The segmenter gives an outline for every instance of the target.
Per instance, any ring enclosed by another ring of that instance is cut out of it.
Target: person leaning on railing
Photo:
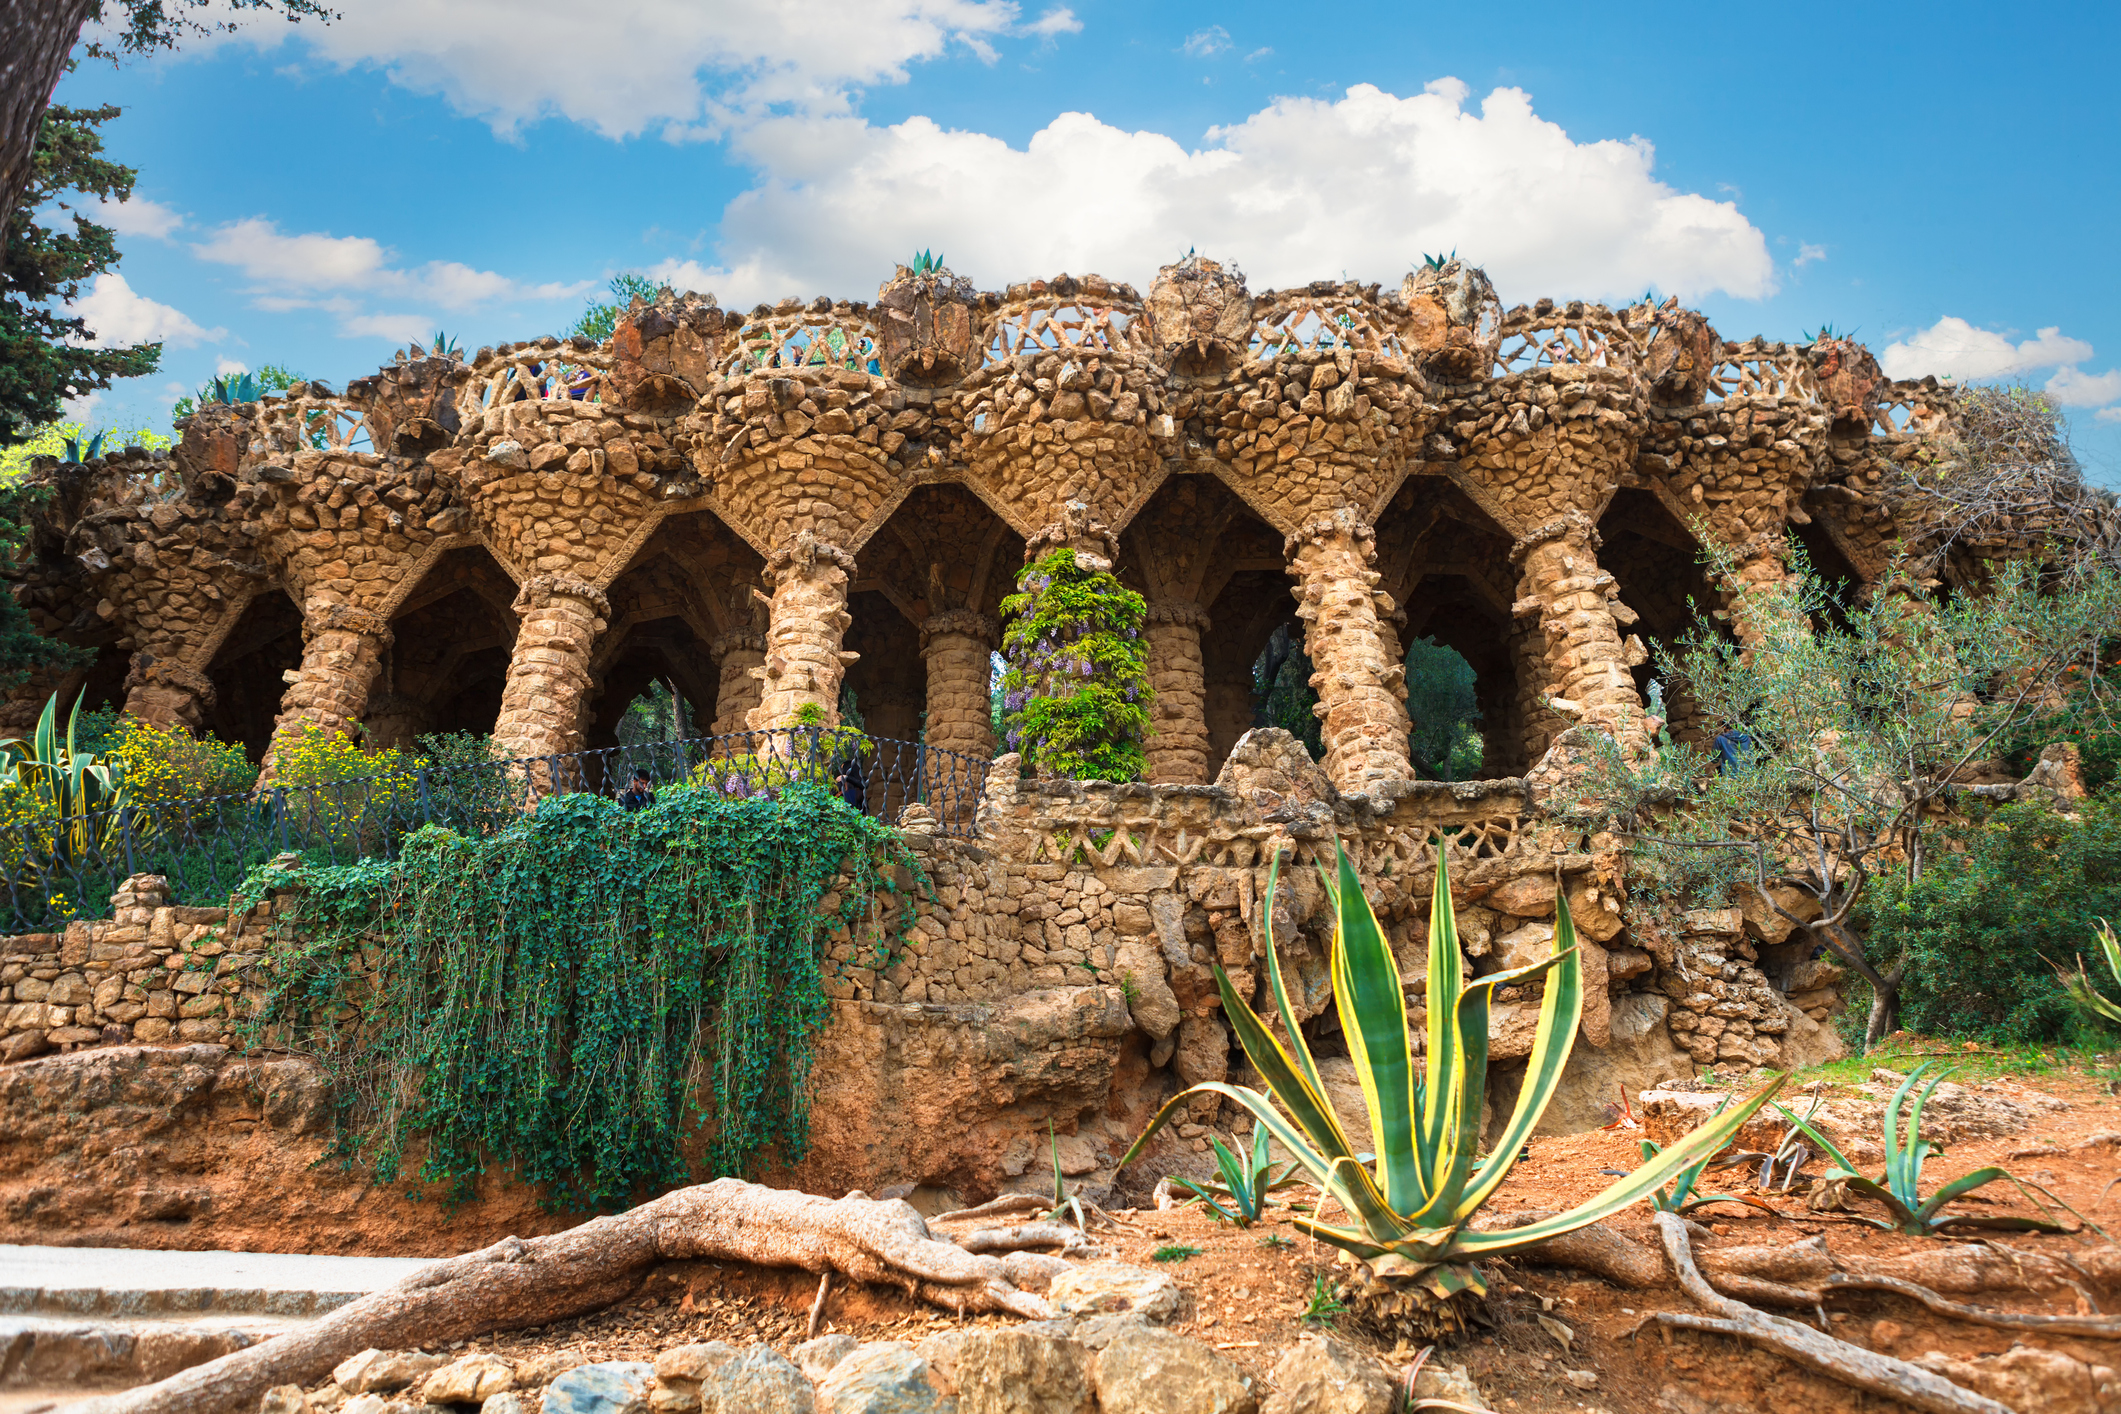
[[[651,778],[645,769],[636,768],[632,771],[628,785],[617,793],[616,799],[623,809],[630,812],[644,809],[656,802],[656,793],[652,787]]]

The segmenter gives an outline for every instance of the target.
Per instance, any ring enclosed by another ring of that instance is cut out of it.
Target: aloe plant
[[[1912,1236],[1932,1236],[1947,1227],[1958,1226],[2008,1231],[2064,1232],[2065,1227],[2045,1219],[2017,1216],[1975,1216],[1942,1213],[1948,1203],[1992,1182],[2007,1181],[2024,1193],[2026,1187],[2000,1166],[1983,1167],[1945,1185],[1925,1201],[1920,1195],[1921,1174],[1926,1158],[1943,1150],[1919,1136],[1922,1106],[1952,1070],[1940,1071],[1915,1099],[1907,1123],[1907,1144],[1901,1144],[1901,1116],[1910,1094],[1931,1063],[1926,1060],[1905,1078],[1886,1107],[1883,1122],[1885,1171],[1878,1180],[1863,1178],[1840,1149],[1806,1121],[1778,1104],[1777,1109],[1796,1127],[1824,1149],[1837,1166],[1824,1174],[1825,1181],[1842,1180],[1850,1190],[1883,1203],[1892,1219],[1858,1217],[1885,1230]]]
[[[1233,1152],[1219,1137],[1210,1139],[1220,1173],[1219,1179],[1201,1183],[1173,1175],[1172,1184],[1191,1194],[1218,1222],[1229,1222],[1241,1228],[1250,1226],[1261,1219],[1272,1193],[1299,1183],[1296,1161],[1289,1162],[1277,1173],[1269,1158],[1269,1132],[1262,1127],[1256,1128],[1250,1151]]]
[[[2097,990],[2080,956],[2075,974],[2057,968],[2059,980],[2073,1003],[2088,1016],[2121,1025],[2121,1006],[2109,1000]],[[2117,985],[2121,985],[2121,938],[2107,921],[2101,920],[2094,934],[2094,941]]]
[[[1337,870],[1320,869],[1336,918],[1329,963],[1335,1002],[1370,1115],[1372,1156],[1358,1154],[1331,1105],[1289,999],[1270,929],[1280,861],[1276,860],[1261,908],[1268,979],[1287,1042],[1272,1033],[1218,966],[1215,971],[1223,1009],[1268,1093],[1220,1082],[1197,1084],[1165,1104],[1122,1160],[1123,1166],[1195,1096],[1214,1094],[1245,1109],[1352,1218],[1347,1228],[1300,1216],[1294,1226],[1366,1263],[1373,1277],[1439,1298],[1486,1288],[1474,1263],[1522,1250],[1601,1220],[1647,1198],[1686,1168],[1718,1151],[1783,1082],[1779,1076],[1759,1094],[1716,1117],[1577,1208],[1525,1227],[1493,1232],[1472,1231],[1471,1217],[1501,1186],[1559,1087],[1580,1021],[1583,993],[1580,953],[1567,903],[1557,887],[1555,952],[1539,963],[1466,982],[1444,852],[1440,843],[1429,931],[1426,1067],[1416,1067],[1398,965],[1344,849],[1338,849]],[[1497,990],[1541,979],[1546,983],[1538,1027],[1515,1108],[1484,1159],[1480,1154],[1490,1006]]]

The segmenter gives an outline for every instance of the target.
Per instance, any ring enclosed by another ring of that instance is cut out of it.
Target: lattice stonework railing
[[[1944,430],[1949,420],[1950,410],[1948,406],[1932,399],[1934,395],[1917,383],[1888,383],[1880,386],[1876,398],[1875,434],[1883,436],[1927,437]]]
[[[1146,349],[1146,324],[1138,309],[1080,301],[1056,301],[1049,303],[1006,310],[993,320],[983,346],[983,367],[1004,364],[1023,354],[1090,355],[1124,349]]]
[[[1385,357],[1404,357],[1406,350],[1399,330],[1383,318],[1380,310],[1364,301],[1342,297],[1297,298],[1271,307],[1268,313],[1256,319],[1247,341],[1247,356],[1260,362],[1308,350],[1332,351],[1347,350]]]
[[[723,371],[729,377],[770,369],[835,368],[875,374],[880,372],[878,333],[870,319],[838,312],[815,313],[807,312],[750,320],[729,337]]]
[[[1057,864],[1067,867],[1178,866],[1249,868],[1263,864],[1271,841],[1285,837],[1284,827],[1274,824],[1170,822],[1153,816],[1126,822],[1099,821],[1049,822],[1034,832],[1026,862]],[[1377,831],[1348,831],[1340,840],[1364,875],[1405,880],[1410,886],[1425,887],[1435,870],[1437,844],[1441,838],[1454,873],[1464,878],[1477,863],[1523,857],[1535,851],[1522,814],[1511,813],[1443,824],[1393,821]],[[1325,862],[1331,846],[1322,841],[1297,840],[1291,865]]]
[[[1504,328],[1491,376],[1497,377],[1560,365],[1599,367],[1628,367],[1634,363],[1634,345],[1625,330],[1616,323],[1610,327],[1587,321],[1562,321]]]
[[[1706,384],[1705,401],[1716,401],[1754,397],[1796,397],[1807,403],[1819,403],[1820,392],[1815,372],[1801,348],[1780,344],[1742,350],[1736,355],[1723,357],[1716,363]]]
[[[553,348],[529,347],[478,364],[461,397],[459,412],[470,419],[512,402],[546,400],[605,401],[609,393],[608,376],[614,360],[606,348],[583,348],[571,341]]]
[[[266,400],[260,404],[258,428],[268,451],[290,454],[304,450],[375,451],[364,409],[343,398],[302,396]]]

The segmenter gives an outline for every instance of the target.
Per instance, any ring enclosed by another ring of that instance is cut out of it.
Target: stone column
[[[992,726],[991,655],[1000,631],[993,618],[968,608],[957,608],[931,616],[921,626],[922,656],[926,666],[926,745],[987,761],[994,756],[995,741]]]
[[[1765,641],[1774,616],[1795,611],[1794,580],[1785,561],[1786,542],[1781,534],[1753,538],[1740,546],[1734,571],[1725,585],[1731,630],[1747,656]]]
[[[203,731],[217,694],[208,675],[186,665],[173,655],[163,656],[143,648],[133,653],[125,686],[124,713],[161,727],[182,727],[195,733]]]
[[[765,660],[765,640],[762,634],[750,629],[742,629],[722,634],[710,644],[709,653],[717,666],[719,674],[714,717],[709,734],[716,736],[734,735],[748,731],[750,715],[759,704],[761,691],[760,670]]]
[[[1144,632],[1148,645],[1148,671],[1153,694],[1150,731],[1144,744],[1148,780],[1154,783],[1201,784],[1208,783],[1209,739],[1206,712],[1206,684],[1200,640],[1209,627],[1209,618],[1196,602],[1165,600],[1149,604]]]
[[[1630,668],[1646,660],[1646,650],[1638,637],[1623,638],[1622,627],[1635,621],[1636,615],[1617,599],[1617,583],[1597,563],[1598,533],[1588,517],[1571,510],[1525,535],[1511,550],[1511,560],[1521,566],[1519,597],[1513,608],[1519,620],[1535,619],[1544,644],[1541,679],[1553,710],[1574,724],[1602,726],[1629,748],[1647,745],[1646,712]]]
[[[1403,661],[1394,663],[1383,619],[1396,606],[1375,588],[1380,576],[1374,568],[1374,530],[1345,509],[1308,523],[1284,542],[1292,576],[1297,579],[1298,616],[1306,624],[1306,649],[1315,670],[1311,682],[1318,694],[1327,775],[1344,792],[1364,791],[1379,781],[1411,779]]]
[[[1205,716],[1208,739],[1208,769],[1211,782],[1236,744],[1251,727],[1253,719],[1252,684],[1249,677],[1235,680],[1214,680],[1207,683]]]
[[[582,750],[584,717],[592,688],[591,658],[595,640],[606,629],[611,609],[604,593],[586,581],[550,573],[525,581],[512,607],[520,622],[504,688],[495,737],[502,752],[510,757],[567,754]]]
[[[860,655],[840,647],[852,619],[846,608],[853,557],[840,548],[818,539],[812,531],[802,530],[768,558],[767,575],[773,584],[764,661],[757,671],[762,687],[759,706],[750,713],[750,724],[755,730],[796,726],[798,715],[807,704],[819,708],[819,725],[837,726],[840,689],[846,667]]]
[[[393,638],[388,623],[374,612],[341,603],[312,603],[304,615],[304,647],[301,663],[290,678],[263,770],[263,777],[271,778],[279,744],[309,724],[328,732],[358,738],[370,694]]]

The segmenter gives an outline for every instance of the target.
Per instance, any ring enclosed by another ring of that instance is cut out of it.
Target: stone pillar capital
[[[324,632],[345,632],[376,641],[381,646],[389,646],[395,639],[388,621],[375,612],[353,605],[342,603],[331,603],[311,608],[304,613],[303,628],[306,642]]]
[[[1558,541],[1564,542],[1573,547],[1595,552],[1602,544],[1602,539],[1590,518],[1581,512],[1573,509],[1530,530],[1512,545],[1507,558],[1512,564],[1523,565],[1530,554],[1541,546]]]
[[[603,591],[586,581],[562,574],[546,574],[533,577],[523,582],[511,608],[520,617],[551,606],[557,600],[572,599],[589,609],[596,618],[608,620],[611,611],[608,598]]]
[[[834,570],[850,577],[855,567],[855,557],[846,550],[819,537],[813,531],[806,529],[797,532],[790,540],[770,553],[766,563],[766,575],[776,585],[785,584],[792,579],[808,580],[830,575]]]
[[[1284,554],[1293,560],[1308,546],[1342,538],[1361,544],[1367,552],[1374,544],[1375,534],[1374,526],[1364,521],[1352,508],[1342,507],[1330,513],[1309,520],[1285,537]]]
[[[1000,627],[994,618],[976,610],[961,607],[942,611],[927,618],[920,626],[922,650],[924,656],[928,653],[932,640],[940,636],[957,635],[973,638],[990,647],[1000,641]]]
[[[1104,523],[1094,517],[1088,504],[1080,500],[1068,500],[1059,509],[1059,519],[1036,530],[1026,542],[1026,564],[1031,563],[1047,552],[1061,548],[1075,549],[1078,564],[1094,573],[1108,572],[1119,555],[1118,539]]]
[[[1152,600],[1147,606],[1147,624],[1194,628],[1203,633],[1209,632],[1211,620],[1204,608],[1194,600]]]

